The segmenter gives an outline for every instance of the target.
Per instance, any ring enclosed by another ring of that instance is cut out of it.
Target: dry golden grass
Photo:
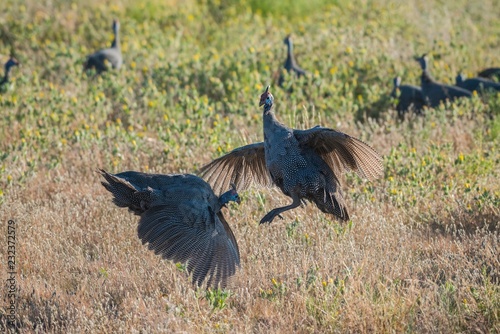
[[[242,249],[242,269],[232,283],[225,309],[213,309],[202,290],[195,291],[184,274],[172,264],[161,260],[140,243],[136,235],[137,218],[126,211],[115,208],[92,169],[103,164],[103,158],[98,150],[75,147],[56,170],[41,170],[27,182],[27,186],[11,190],[3,205],[1,221],[14,218],[18,224],[19,318],[24,329],[74,332],[100,330],[107,331],[228,332],[448,332],[457,330],[485,332],[498,330],[498,283],[499,253],[498,230],[480,229],[469,234],[458,231],[439,231],[426,224],[418,224],[416,217],[384,199],[384,182],[376,182],[375,201],[350,202],[353,218],[352,229],[332,222],[311,205],[294,211],[269,226],[257,226],[257,221],[269,209],[288,200],[276,191],[264,192],[268,200],[264,210],[258,204],[258,193],[250,191],[241,206],[232,206],[226,213]],[[441,203],[420,202],[415,209],[439,216]],[[471,216],[464,213],[457,203],[453,226],[470,225]],[[384,152],[389,150],[392,134],[379,134],[377,148]],[[132,155],[123,157],[125,161],[135,159]],[[202,147],[193,149],[203,156]],[[139,161],[146,157],[139,153]],[[431,136],[432,141],[441,140]]]
[[[0,222],[2,239],[7,233],[6,221],[13,218],[17,224],[18,332],[313,333],[402,333],[500,332],[500,244],[499,240],[500,200],[500,95],[430,111],[425,118],[412,117],[398,122],[389,102],[384,102],[393,74],[405,73],[404,82],[417,83],[418,67],[408,59],[417,52],[435,50],[433,72],[447,82],[458,68],[468,63],[470,72],[498,60],[498,3],[489,0],[482,3],[411,1],[406,4],[382,0],[370,4],[364,1],[344,2],[292,24],[287,18],[251,16],[246,12],[218,9],[202,3],[164,4],[153,0],[144,7],[127,0],[112,6],[93,0],[73,6],[58,1],[25,7],[10,0],[0,21],[17,34],[17,53],[24,66],[13,72],[14,82],[6,94],[0,96],[1,132],[0,181]],[[268,210],[291,201],[278,191],[254,188],[242,194],[242,205],[232,205],[224,212],[239,242],[242,267],[226,291],[194,289],[188,277],[175,264],[161,260],[141,244],[136,234],[137,217],[113,205],[95,170],[100,167],[114,172],[133,170],[167,173],[193,172],[203,164],[237,146],[262,139],[258,96],[283,57],[281,37],[296,28],[301,67],[318,70],[307,86],[291,93],[276,87],[277,118],[299,129],[320,124],[360,137],[384,155],[385,177],[370,184],[348,174],[346,192],[352,221],[342,226],[311,205],[290,211],[270,225],[256,224]],[[106,27],[111,16],[121,17],[126,68],[94,81],[79,73],[84,53],[109,42]],[[0,243],[0,278],[4,279],[7,247]],[[6,299],[1,291],[0,326],[6,325]],[[219,27],[208,17],[228,17]],[[8,44],[3,38],[0,53],[8,54]],[[482,36],[475,46],[466,46]]]

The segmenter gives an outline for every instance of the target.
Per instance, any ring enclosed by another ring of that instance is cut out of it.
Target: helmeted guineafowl
[[[496,79],[500,81],[500,67],[492,67],[494,68],[489,68],[485,69],[478,73],[478,76],[481,77],[491,79]]]
[[[395,77],[393,81],[394,87],[390,97],[397,99],[398,103],[396,107],[399,115],[400,116],[409,111],[413,111],[418,114],[421,114],[422,110],[425,105],[425,100],[421,88],[413,85],[401,85],[401,77]]]
[[[458,98],[464,97],[467,98],[473,97],[472,96],[471,92],[461,88],[455,86],[447,85],[436,82],[430,74],[428,68],[428,64],[427,55],[425,54],[420,57],[416,57],[415,59],[420,65],[422,70],[421,79],[421,86],[422,92],[427,103],[432,107],[437,107],[441,102],[445,102],[447,100],[452,101]]]
[[[471,92],[478,91],[478,92],[491,90],[496,91],[500,91],[500,83],[495,82],[488,79],[479,77],[480,78],[473,78],[467,79],[465,75],[459,73],[456,78],[456,85],[461,88],[465,89]]]
[[[287,57],[283,67],[288,73],[292,73],[298,76],[299,77],[306,74],[307,72],[298,65],[295,59],[293,51],[293,44],[291,34],[288,34],[283,41],[284,43],[287,47]],[[279,85],[282,86],[284,79],[283,73],[281,73],[279,79]]]
[[[109,62],[112,68],[116,69],[120,68],[123,62],[122,56],[120,48],[120,44],[119,29],[120,25],[118,20],[113,20],[113,26],[114,39],[110,48],[103,49],[96,52],[88,56],[86,61],[84,64],[84,70],[95,69],[98,74],[108,69],[107,62]]]
[[[260,223],[269,223],[277,216],[286,211],[297,207],[305,200],[313,201],[320,210],[342,220],[348,220],[349,216],[339,178],[344,170],[352,170],[362,177],[372,180],[383,174],[382,158],[378,153],[365,143],[344,133],[318,126],[305,130],[298,130],[289,128],[277,120],[273,111],[274,99],[268,88],[261,96],[259,106],[264,106],[263,115],[264,142],[255,143],[238,148],[202,167],[200,173],[214,188],[217,193],[232,183],[240,190],[248,187],[252,181],[262,185],[277,185],[284,194],[292,198],[293,202],[287,206],[273,209],[261,219]]]
[[[192,274],[193,284],[200,285],[206,282],[207,286],[225,286],[229,277],[235,274],[236,270],[240,263],[240,256],[238,246],[234,235],[220,210],[231,200],[239,203],[240,199],[234,187],[217,198],[209,184],[197,176],[188,174],[173,174],[167,175],[151,174],[129,171],[117,174],[111,174],[103,170],[98,171],[106,180],[100,183],[114,195],[113,202],[120,207],[126,207],[140,217],[138,228],[138,235],[143,244],[148,243],[148,248],[166,259],[185,264],[188,273]]]
[[[10,57],[4,66],[4,70],[5,70],[3,78],[0,81],[0,87],[1,87],[9,82],[9,79],[11,68],[19,65],[19,63],[14,57]]]

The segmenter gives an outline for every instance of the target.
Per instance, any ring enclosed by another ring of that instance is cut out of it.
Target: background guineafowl
[[[119,29],[120,25],[118,20],[114,20],[112,25],[114,36],[114,38],[110,48],[100,50],[88,56],[86,61],[84,64],[84,70],[95,69],[98,74],[109,69],[106,62],[110,63],[112,68],[116,69],[120,68],[123,62],[122,56],[120,48],[120,44]]]
[[[14,57],[10,57],[4,66],[4,75],[2,79],[0,81],[0,87],[4,86],[5,85],[9,82],[9,77],[11,68],[19,65],[19,63]]]
[[[398,101],[396,108],[400,117],[405,113],[412,110],[417,114],[421,114],[422,110],[425,105],[425,100],[421,88],[413,85],[401,85],[401,77],[395,77],[393,81],[394,87],[390,97],[396,98]]]
[[[338,177],[345,170],[352,170],[362,177],[372,180],[383,174],[382,157],[365,143],[344,133],[318,126],[305,130],[291,129],[277,121],[273,111],[274,99],[268,88],[261,96],[259,106],[264,106],[263,116],[264,142],[256,143],[240,147],[202,167],[200,172],[213,186],[216,191],[220,191],[231,183],[235,184],[238,189],[247,188],[252,180],[263,185],[277,185],[284,194],[292,198],[293,202],[287,206],[273,209],[261,219],[260,223],[270,223],[277,216],[286,211],[297,207],[305,200],[313,201],[320,210],[344,221],[350,219]]]
[[[193,284],[200,285],[206,280],[207,286],[225,286],[229,277],[235,274],[237,267],[240,263],[239,249],[234,235],[220,209],[230,201],[240,202],[239,196],[234,188],[218,197],[214,193],[210,185],[197,176],[188,174],[173,174],[169,175],[151,174],[129,171],[117,174],[112,174],[100,169],[99,173],[106,179],[101,184],[114,195],[113,202],[120,207],[127,207],[133,212],[141,217],[138,226],[138,235],[143,244],[148,243],[149,249],[169,260],[186,264],[187,271],[192,275]]]
[[[288,73],[293,73],[299,77],[306,74],[307,72],[298,65],[295,59],[293,51],[293,44],[291,34],[288,34],[283,41],[284,43],[287,47],[287,57],[283,67]],[[284,82],[284,78],[283,73],[281,73],[279,79],[279,85],[282,86]]]
[[[421,79],[421,86],[422,92],[427,103],[432,107],[437,107],[441,102],[445,102],[447,100],[452,101],[458,98],[464,97],[468,98],[472,97],[471,92],[461,88],[449,85],[441,84],[435,81],[428,71],[428,62],[427,55],[425,54],[420,57],[415,57],[415,59],[420,65],[422,70]]]
[[[497,83],[488,79],[482,78],[481,77],[477,78],[466,79],[466,76],[460,73],[456,76],[456,85],[461,88],[465,89],[471,92],[476,91],[480,92],[489,90],[500,91],[500,83]]]
[[[499,81],[500,81],[500,67],[492,67],[494,68],[489,68],[485,69],[478,73],[478,76],[481,77],[489,79],[495,79]]]

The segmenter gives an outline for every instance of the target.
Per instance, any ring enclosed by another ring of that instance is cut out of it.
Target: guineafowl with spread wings
[[[298,207],[304,199],[314,202],[321,211],[345,221],[349,216],[339,178],[344,170],[352,170],[362,177],[372,180],[383,174],[382,157],[367,144],[344,133],[318,126],[305,130],[292,129],[277,121],[274,112],[274,98],[268,87],[261,96],[259,106],[264,106],[263,113],[264,142],[255,143],[238,148],[202,167],[199,174],[213,186],[215,191],[219,192],[233,182],[239,190],[245,189],[253,182],[263,185],[277,185],[284,194],[292,198],[292,204],[273,209],[261,219],[260,223],[270,223],[277,216],[286,211]]]
[[[101,184],[114,195],[113,202],[119,207],[126,207],[140,217],[138,228],[138,235],[144,245],[148,243],[149,249],[169,260],[186,264],[187,272],[191,274],[193,283],[199,286],[206,282],[207,286],[226,286],[228,278],[235,274],[237,268],[240,264],[240,258],[239,249],[234,235],[220,210],[230,201],[240,202],[239,196],[234,187],[217,198],[210,185],[197,176],[188,174],[173,174],[167,175],[142,173],[133,171],[129,171],[117,174],[111,174],[101,169],[99,173],[106,179]]]

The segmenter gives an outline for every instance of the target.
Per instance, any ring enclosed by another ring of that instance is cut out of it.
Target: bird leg
[[[281,213],[293,209],[301,205],[301,199],[296,195],[294,193],[292,197],[293,201],[290,205],[278,208],[273,209],[262,218],[259,224],[267,223],[271,223],[276,216],[278,216],[283,219],[281,216]]]

